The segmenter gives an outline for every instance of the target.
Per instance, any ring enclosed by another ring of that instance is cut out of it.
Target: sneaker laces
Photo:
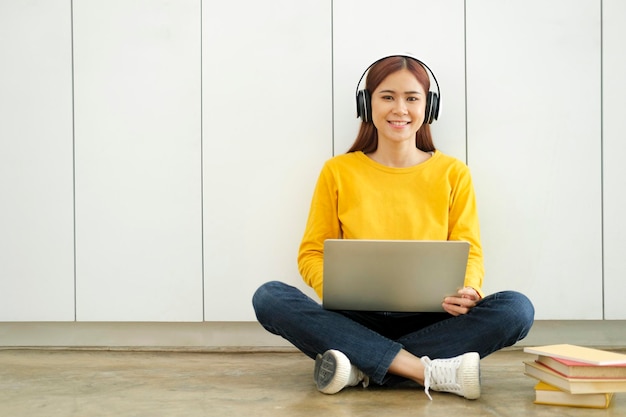
[[[420,359],[425,366],[424,373],[424,384],[425,392],[429,399],[433,401],[429,391],[431,387],[435,390],[450,392],[460,392],[460,387],[457,378],[457,370],[461,364],[461,358],[460,356],[448,359],[441,359],[434,361],[425,356]],[[436,376],[433,378],[433,373]]]

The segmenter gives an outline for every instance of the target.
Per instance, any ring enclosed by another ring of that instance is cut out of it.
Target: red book
[[[622,379],[614,378],[610,379],[602,378],[575,378],[567,377],[556,372],[542,364],[534,361],[525,361],[525,374],[569,393],[576,394],[607,393],[622,392],[626,392],[626,379]]]
[[[539,355],[536,361],[546,366],[565,376],[573,378],[594,378],[609,379],[613,378],[622,379],[626,379],[626,364],[610,365],[593,365],[588,363],[571,360]]]

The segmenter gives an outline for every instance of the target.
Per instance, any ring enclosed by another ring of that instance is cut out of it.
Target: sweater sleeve
[[[470,249],[464,285],[474,288],[478,292],[481,297],[485,297],[482,289],[484,274],[483,255],[480,237],[479,221],[475,193],[469,169],[465,166],[456,173],[455,185],[453,188],[450,202],[449,221],[449,240],[462,240],[470,243]]]
[[[314,191],[304,234],[298,253],[298,267],[301,275],[306,284],[313,288],[321,300],[323,293],[323,260],[324,240],[332,238],[337,238],[341,236],[337,209],[338,197],[337,186],[332,171],[327,162],[322,169]]]

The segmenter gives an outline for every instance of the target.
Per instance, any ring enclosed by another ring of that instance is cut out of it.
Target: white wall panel
[[[391,0],[382,5],[378,0],[334,0],[333,8],[334,154],[345,153],[354,141],[361,121],[356,118],[355,95],[359,79],[367,67],[376,60],[387,55],[409,53],[422,61],[434,72],[441,89],[441,109],[439,117],[431,126],[435,146],[442,151],[465,161],[466,157],[465,132],[464,25],[464,5],[462,0],[437,1],[433,0]],[[436,91],[431,79],[431,90]]]
[[[487,270],[485,290],[517,289],[529,295],[537,307],[537,319],[625,319],[626,260],[624,256],[626,171],[620,157],[626,153],[624,111],[626,61],[623,52],[626,7],[621,0],[471,0],[390,0],[383,5],[376,0],[214,2],[207,0],[121,0],[0,1],[0,194],[0,321],[254,321],[250,298],[260,283],[276,278],[308,290],[297,273],[296,256],[315,181],[325,159],[348,150],[358,130],[355,108],[356,83],[366,67],[381,56],[410,52],[430,65],[441,86],[441,118],[432,125],[436,147],[470,163],[478,195]],[[76,223],[76,285],[74,279],[74,214]],[[74,66],[72,75],[72,3],[74,24]],[[74,104],[75,134],[71,129]]]
[[[66,321],[74,319],[73,209],[71,35],[70,7],[67,1],[36,1],[2,0],[0,4],[0,154],[0,193],[2,200],[0,212],[0,321]]]
[[[250,298],[257,287],[268,280],[280,280],[305,288],[297,270],[296,258],[315,182],[323,163],[332,153],[331,25],[330,2],[274,0],[247,1],[244,9],[239,2],[203,2],[203,122],[205,293],[205,320],[255,320]]]
[[[623,299],[626,292],[626,243],[623,238],[626,234],[626,166],[623,159],[626,154],[626,141],[624,137],[626,130],[626,107],[624,99],[626,95],[626,56],[624,52],[624,39],[626,39],[626,2],[619,0],[603,0],[603,169],[604,191],[604,273],[605,319],[626,319],[626,304]]]
[[[84,321],[202,321],[201,186],[201,79],[200,75],[201,39],[200,2],[193,0],[178,1],[120,0],[75,0],[74,4],[76,163],[76,211],[77,319]]]
[[[601,146],[600,2],[596,0],[569,1],[565,0],[519,0],[503,2],[496,0],[467,1],[467,63],[468,161],[473,173],[478,195],[486,263],[486,290],[517,289],[529,295],[537,309],[536,319],[602,319]]]

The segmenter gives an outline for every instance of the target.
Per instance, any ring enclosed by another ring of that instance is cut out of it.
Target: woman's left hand
[[[464,287],[458,291],[458,294],[451,296],[445,297],[442,306],[446,312],[454,316],[458,316],[463,314],[467,314],[476,304],[480,299],[480,297],[476,290],[470,287]]]

